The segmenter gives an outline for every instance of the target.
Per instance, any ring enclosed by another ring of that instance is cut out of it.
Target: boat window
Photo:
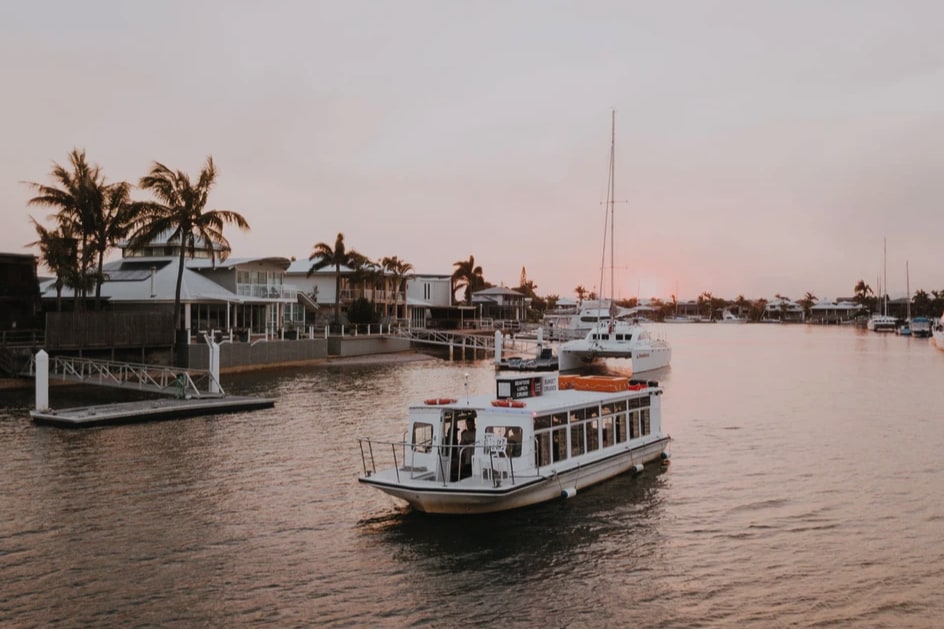
[[[567,422],[567,415],[565,411],[561,413],[554,413],[552,416],[552,425],[565,425]]]
[[[554,429],[551,431],[552,439],[552,462],[557,462],[567,458],[567,438],[566,427]]]
[[[431,449],[433,430],[433,425],[428,423],[417,422],[413,424],[412,439],[412,444],[414,452],[428,453]]]
[[[613,444],[613,437],[614,439],[613,428],[614,422],[612,417],[604,417],[602,420],[602,447],[607,447]]]
[[[551,416],[547,415],[542,416],[536,416],[533,421],[534,429],[537,430],[549,428],[551,425]]]
[[[599,421],[595,419],[590,421],[586,422],[586,448],[588,452],[594,451],[599,449]]]
[[[616,412],[625,411],[627,408],[627,402],[624,398],[624,400],[619,400],[615,401],[613,405]]]
[[[637,397],[629,400],[629,408],[631,409],[635,409],[640,407],[641,405],[641,398]]]
[[[548,431],[536,434],[537,450],[535,454],[536,458],[536,463],[539,467],[547,465],[551,462],[551,433]]]
[[[630,439],[634,439],[639,437],[639,411],[633,411],[629,413],[629,431]]]
[[[488,426],[485,430],[486,433],[492,433],[499,437],[504,437],[507,441],[507,445],[506,452],[508,456],[515,457],[520,457],[522,448],[522,429],[514,426]]]
[[[577,456],[582,455],[585,451],[585,435],[584,433],[585,423],[572,424],[570,432],[571,447],[570,452],[571,456]]]
[[[580,409],[576,409],[570,413],[570,421],[573,422],[579,421],[585,419],[587,416],[587,409],[582,408]]]
[[[627,439],[627,429],[626,425],[627,419],[626,413],[619,413],[615,418],[615,423],[616,443],[624,443]]]
[[[646,435],[650,434],[651,430],[650,423],[650,409],[646,408],[640,410],[641,430],[641,434]]]

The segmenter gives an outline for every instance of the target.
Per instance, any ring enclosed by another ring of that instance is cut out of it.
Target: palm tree
[[[214,265],[217,258],[224,261],[232,248],[223,234],[224,223],[232,223],[245,232],[249,230],[249,224],[241,214],[227,210],[206,210],[207,199],[216,179],[216,172],[212,156],[209,156],[195,183],[183,171],[173,171],[159,162],[155,162],[149,174],[140,179],[139,186],[143,189],[148,190],[157,198],[157,202],[138,202],[131,205],[135,214],[133,233],[129,242],[129,247],[138,248],[160,237],[169,242],[178,242],[180,247],[174,306],[176,330],[181,330],[181,290],[185,259],[188,255],[193,258],[197,250],[207,251]]]
[[[51,175],[60,187],[49,186],[33,182],[25,182],[36,191],[37,195],[29,200],[27,204],[58,208],[58,212],[48,218],[57,221],[64,231],[75,235],[81,244],[77,248],[78,273],[75,284],[77,305],[79,290],[84,294],[88,291],[88,270],[96,250],[90,244],[97,225],[101,222],[106,186],[98,166],[89,165],[84,150],[74,149],[69,155],[71,170],[54,162]]]
[[[461,288],[465,287],[464,298],[465,304],[471,304],[472,293],[476,290],[484,286],[485,282],[482,267],[475,265],[474,255],[471,255],[467,261],[461,260],[453,263],[456,268],[451,276],[452,284],[453,299],[455,299],[455,292]]]
[[[90,246],[97,257],[95,278],[96,288],[96,304],[100,309],[101,289],[105,277],[103,271],[104,257],[107,251],[117,243],[127,237],[131,230],[132,226],[134,207],[130,198],[131,185],[126,182],[119,182],[105,187],[100,211],[96,216],[92,229]]]
[[[360,261],[367,258],[354,250],[346,250],[343,233],[338,233],[333,249],[329,244],[323,242],[315,244],[309,260],[315,260],[307,274],[308,278],[316,271],[329,266],[334,266],[336,290],[335,297],[335,323],[340,325],[341,315],[341,266],[347,266],[352,268],[360,266]]]
[[[811,316],[811,307],[817,302],[818,298],[813,293],[808,291],[805,294],[803,298],[798,301],[798,302],[803,308],[804,319]]]
[[[587,295],[587,289],[581,285],[578,285],[574,290],[578,298],[578,304],[581,304],[584,299]]]
[[[872,288],[862,280],[860,279],[855,286],[854,291],[856,301],[864,306],[869,306],[869,295],[874,294]]]
[[[405,286],[405,282],[408,278],[412,277],[413,265],[403,260],[401,260],[396,256],[385,257],[381,260],[381,264],[385,271],[389,272],[392,276],[394,284],[395,290],[394,316],[397,317],[398,311],[399,299],[401,292],[404,294],[404,303],[406,306]]]
[[[39,246],[41,259],[46,266],[55,276],[56,299],[57,311],[61,312],[61,294],[64,284],[72,287],[76,285],[79,274],[77,256],[77,240],[71,233],[68,226],[60,226],[56,231],[51,231],[30,217],[38,236],[38,240],[28,244],[28,247]]]

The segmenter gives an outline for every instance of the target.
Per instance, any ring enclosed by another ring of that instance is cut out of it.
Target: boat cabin
[[[660,402],[655,391],[650,391],[647,383],[626,384],[627,378],[604,376],[559,376],[555,373],[497,378],[497,395],[491,400],[430,399],[412,408],[405,444],[406,465],[401,469],[424,479],[453,483],[471,477],[499,482],[503,479],[536,474],[544,467],[567,462],[592,461],[604,450],[652,434],[652,407]],[[572,390],[560,396],[559,386]]]

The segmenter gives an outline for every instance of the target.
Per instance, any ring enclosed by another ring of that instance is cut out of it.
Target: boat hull
[[[669,440],[668,436],[661,436],[651,442],[616,452],[602,458],[583,463],[577,460],[569,461],[566,467],[549,466],[539,475],[513,479],[505,478],[498,482],[485,478],[470,478],[458,483],[446,484],[431,480],[397,478],[395,473],[383,472],[358,478],[359,482],[370,485],[408,503],[414,509],[425,513],[450,515],[495,513],[529,506],[572,495],[586,488],[634,469],[634,465],[666,460],[663,456]]]
[[[662,347],[658,346],[644,349],[615,349],[597,348],[575,349],[562,349],[559,356],[559,366],[561,372],[571,372],[583,369],[602,359],[608,358],[625,359],[631,360],[633,375],[656,370],[669,366],[671,359],[671,348],[667,345]]]

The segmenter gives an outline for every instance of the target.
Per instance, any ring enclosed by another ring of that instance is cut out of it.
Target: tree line
[[[173,170],[155,160],[149,172],[140,178],[136,186],[153,198],[146,200],[132,200],[133,185],[125,181],[108,182],[100,167],[89,162],[84,150],[72,149],[67,167],[53,162],[52,185],[24,181],[36,193],[27,204],[56,210],[45,218],[53,224],[49,228],[30,216],[38,238],[26,246],[39,248],[41,262],[54,274],[58,311],[61,307],[62,288],[72,288],[76,309],[101,306],[101,284],[107,279],[103,269],[105,254],[122,243],[134,250],[158,239],[179,246],[175,302],[175,329],[182,327],[180,297],[185,258],[201,250],[214,262],[227,259],[231,249],[223,230],[227,223],[247,232],[251,228],[243,215],[231,210],[207,209],[209,194],[216,182],[217,172],[212,156],[208,156],[195,181],[182,170]],[[341,296],[342,266],[349,268],[352,282],[380,286],[390,279],[395,287],[394,307],[396,311],[407,279],[413,277],[413,265],[396,255],[373,260],[346,245],[343,233],[338,233],[334,243],[320,242],[313,246],[308,275],[328,267],[334,268],[336,292],[334,322],[341,322]],[[483,269],[473,256],[454,262],[450,285],[454,302],[459,301],[458,292],[462,290],[462,302],[470,305],[473,293],[494,285],[486,280]],[[709,317],[727,307],[753,319],[761,319],[769,303],[766,299],[748,300],[741,294],[735,300],[721,299],[706,291],[697,297],[697,309]],[[538,296],[537,287],[522,267],[519,286],[512,288],[531,300],[530,318],[539,319],[543,312],[553,309],[561,297],[557,295]],[[911,306],[913,316],[938,316],[944,309],[944,291],[915,291]],[[887,295],[879,296],[861,279],[854,287],[854,300],[866,311],[878,311]],[[663,317],[678,308],[677,295],[667,301],[652,299],[650,305]],[[795,302],[808,314],[818,298],[809,291]],[[578,300],[596,299],[596,294],[579,285],[573,290]],[[376,316],[376,304],[358,305],[358,309],[370,308],[363,316]],[[623,307],[638,306],[638,299],[616,300]],[[777,300],[789,300],[777,293]]]

